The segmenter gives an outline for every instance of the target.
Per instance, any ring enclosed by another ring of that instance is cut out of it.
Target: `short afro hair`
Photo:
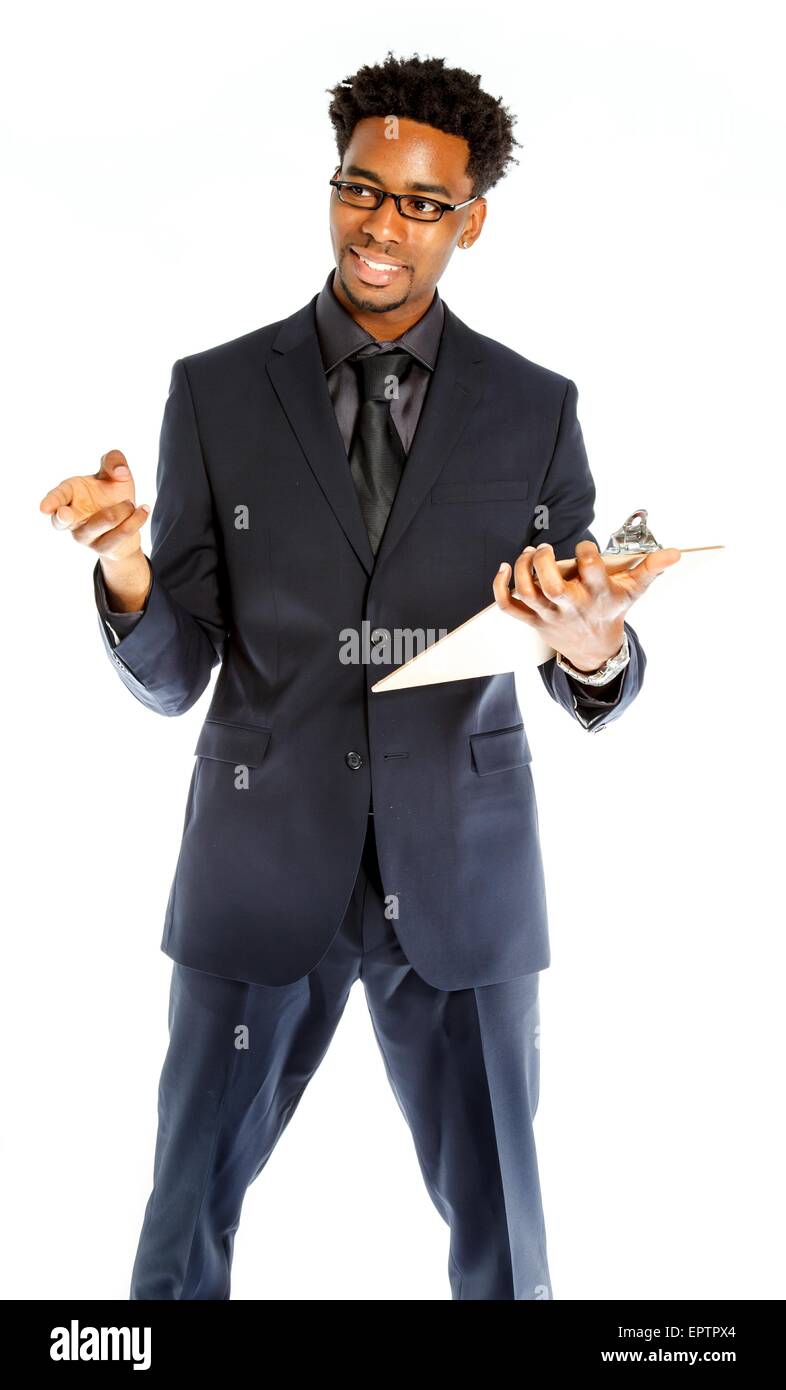
[[[448,68],[442,58],[421,58],[416,54],[407,59],[397,59],[389,49],[383,64],[364,66],[328,91],[331,97],[329,113],[335,132],[339,157],[342,162],[356,124],[364,118],[393,115],[418,122],[466,139],[470,152],[466,172],[472,181],[472,196],[481,196],[506,175],[508,163],[519,163],[512,153],[512,147],[521,145],[513,136],[514,118],[499,98],[493,98],[481,89],[479,76],[457,67]]]

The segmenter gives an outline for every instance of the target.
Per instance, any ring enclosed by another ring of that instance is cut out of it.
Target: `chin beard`
[[[378,300],[361,298],[351,290],[339,268],[338,273],[342,288],[353,306],[360,310],[373,313],[385,313],[396,309],[407,303],[409,296],[409,291],[399,300],[381,305]]]

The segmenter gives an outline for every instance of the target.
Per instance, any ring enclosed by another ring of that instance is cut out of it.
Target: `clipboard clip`
[[[603,554],[620,554],[626,552],[652,551],[664,548],[655,539],[648,527],[647,522],[648,513],[646,509],[638,509],[629,516],[620,528],[611,535]]]

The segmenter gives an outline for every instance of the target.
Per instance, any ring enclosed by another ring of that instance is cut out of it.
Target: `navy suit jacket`
[[[116,646],[99,623],[104,645],[126,687],[151,711],[172,717],[190,710],[221,665],[196,748],[179,853],[165,914],[161,949],[174,960],[199,970],[270,986],[294,982],[319,964],[341,923],[359,869],[372,797],[379,861],[390,919],[409,962],[428,983],[445,990],[481,986],[546,968],[550,962],[546,897],[529,745],[512,673],[373,694],[369,687],[399,663],[345,663],[340,657],[347,629],[452,629],[493,600],[492,581],[501,559],[514,560],[526,544],[549,540],[558,558],[571,557],[580,538],[592,539],[595,491],[578,420],[575,383],[466,326],[447,306],[439,353],[415,436],[375,562],[329,394],[315,328],[314,298],[290,317],[174,363],[161,431],[155,504],[151,517],[151,586],[142,616]],[[619,717],[641,689],[646,659],[636,632],[626,623],[632,659],[611,690],[583,694],[552,658],[539,668],[548,694],[595,732]],[[536,507],[548,507],[549,529],[535,529]]]

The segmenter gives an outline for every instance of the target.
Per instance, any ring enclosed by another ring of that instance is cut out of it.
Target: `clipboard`
[[[534,656],[537,666],[550,659],[555,653],[529,624],[512,619],[495,601],[371,686],[372,694],[450,681],[510,672],[531,664]],[[656,542],[647,526],[647,509],[638,509],[614,532],[601,555],[609,575],[633,569],[652,551],[665,548]],[[692,561],[725,548],[723,544],[681,548],[681,557],[690,556]],[[574,578],[579,571],[575,556],[555,562],[564,578]]]

